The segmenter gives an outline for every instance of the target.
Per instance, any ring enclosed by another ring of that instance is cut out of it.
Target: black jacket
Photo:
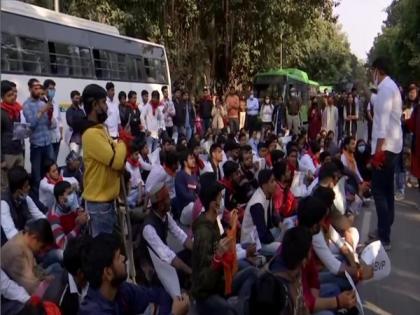
[[[192,104],[188,101],[184,101],[182,100],[178,102],[179,101],[175,100],[174,101],[175,110],[176,114],[174,118],[174,123],[177,127],[181,127],[185,126],[186,112],[187,107],[188,105],[189,115],[189,122],[191,127],[193,127],[195,118],[195,115]]]
[[[213,108],[213,104],[212,100],[203,98],[203,99],[200,100],[199,105],[199,113],[201,118],[204,119],[208,119],[212,118],[212,117],[211,113]]]
[[[13,136],[13,128],[14,122],[20,122],[20,119],[13,121],[11,120],[8,114],[5,110],[1,109],[1,151],[2,155],[7,154],[15,155],[23,153],[23,145],[21,140],[12,140]]]

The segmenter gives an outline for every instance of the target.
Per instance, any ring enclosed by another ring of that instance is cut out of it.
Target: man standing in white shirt
[[[338,117],[339,119],[338,110],[337,108],[334,104],[334,98],[331,96],[329,96],[327,101],[327,105],[324,110],[322,114],[322,130],[329,131],[333,131],[335,135],[337,135]]]
[[[388,75],[388,63],[382,58],[377,58],[373,63],[371,67],[371,71],[375,85],[379,88],[375,101],[373,120],[371,149],[373,154],[372,163],[373,168],[372,173],[372,191],[375,203],[378,220],[378,236],[386,250],[390,250],[391,246],[390,239],[391,229],[394,219],[394,172],[397,155],[402,151],[402,129],[401,125],[402,107],[402,101],[399,89],[395,82]]]
[[[106,127],[107,126],[109,134],[114,140],[118,138],[118,131],[121,125],[121,122],[119,112],[119,100],[115,96],[115,88],[113,82],[107,82],[106,87],[107,94],[106,101],[108,109],[107,114],[108,116],[105,122]]]
[[[158,140],[160,135],[162,131],[165,131],[165,124],[163,110],[163,106],[160,106],[160,95],[158,91],[153,91],[151,100],[141,111],[141,123],[145,130],[147,138],[146,139],[150,152],[152,152],[157,148],[158,144]]]

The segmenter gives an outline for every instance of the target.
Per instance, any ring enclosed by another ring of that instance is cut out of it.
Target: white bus
[[[120,35],[115,27],[67,15],[18,1],[10,0],[1,0],[1,79],[16,82],[18,91],[18,101],[23,103],[29,95],[27,83],[30,78],[37,78],[42,84],[45,79],[53,79],[56,83],[56,94],[54,100],[59,104],[61,117],[66,129],[65,112],[70,104],[70,92],[74,90],[81,92],[87,84],[95,83],[105,87],[106,82],[112,81],[115,85],[116,97],[121,90],[127,92],[133,89],[139,95],[142,90],[148,90],[150,95],[152,90],[160,90],[163,85],[171,86],[170,76],[166,52],[164,46],[141,40]],[[59,166],[64,164],[65,157],[68,153],[68,145],[62,141],[58,161]],[[30,169],[29,154],[29,144],[26,140],[25,168]]]

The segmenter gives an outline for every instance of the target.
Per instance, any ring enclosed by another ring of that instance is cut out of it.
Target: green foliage
[[[256,72],[281,66],[285,68],[298,67],[308,72],[311,78],[320,82],[331,83],[351,80],[355,58],[350,52],[347,40],[336,24],[336,18],[332,12],[337,2],[332,0],[206,0],[67,0],[62,2],[62,12],[117,26],[121,33],[134,37],[146,39],[164,44],[166,48],[173,82],[183,81],[190,90],[197,91],[205,84],[218,88],[231,83],[237,84],[249,81]],[[31,0],[31,2],[47,2],[52,0]]]
[[[394,0],[387,10],[388,16],[381,34],[376,37],[374,45],[369,53],[369,61],[372,62],[376,57],[381,56],[389,59],[391,70],[391,74],[400,82],[405,85],[419,80],[420,66],[420,1],[416,0]]]

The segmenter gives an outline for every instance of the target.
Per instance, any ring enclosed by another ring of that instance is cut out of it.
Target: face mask
[[[103,111],[102,107],[101,109],[101,113],[100,111],[99,114],[97,110],[97,119],[99,123],[104,123],[108,117],[107,112]]]
[[[360,145],[358,146],[358,150],[360,153],[364,153],[366,148],[366,146],[364,145]]]
[[[297,96],[296,92],[292,92],[291,95],[292,97],[296,97]]]
[[[54,98],[55,94],[55,90],[53,90],[49,89],[47,93],[48,97],[48,99],[52,100]]]

